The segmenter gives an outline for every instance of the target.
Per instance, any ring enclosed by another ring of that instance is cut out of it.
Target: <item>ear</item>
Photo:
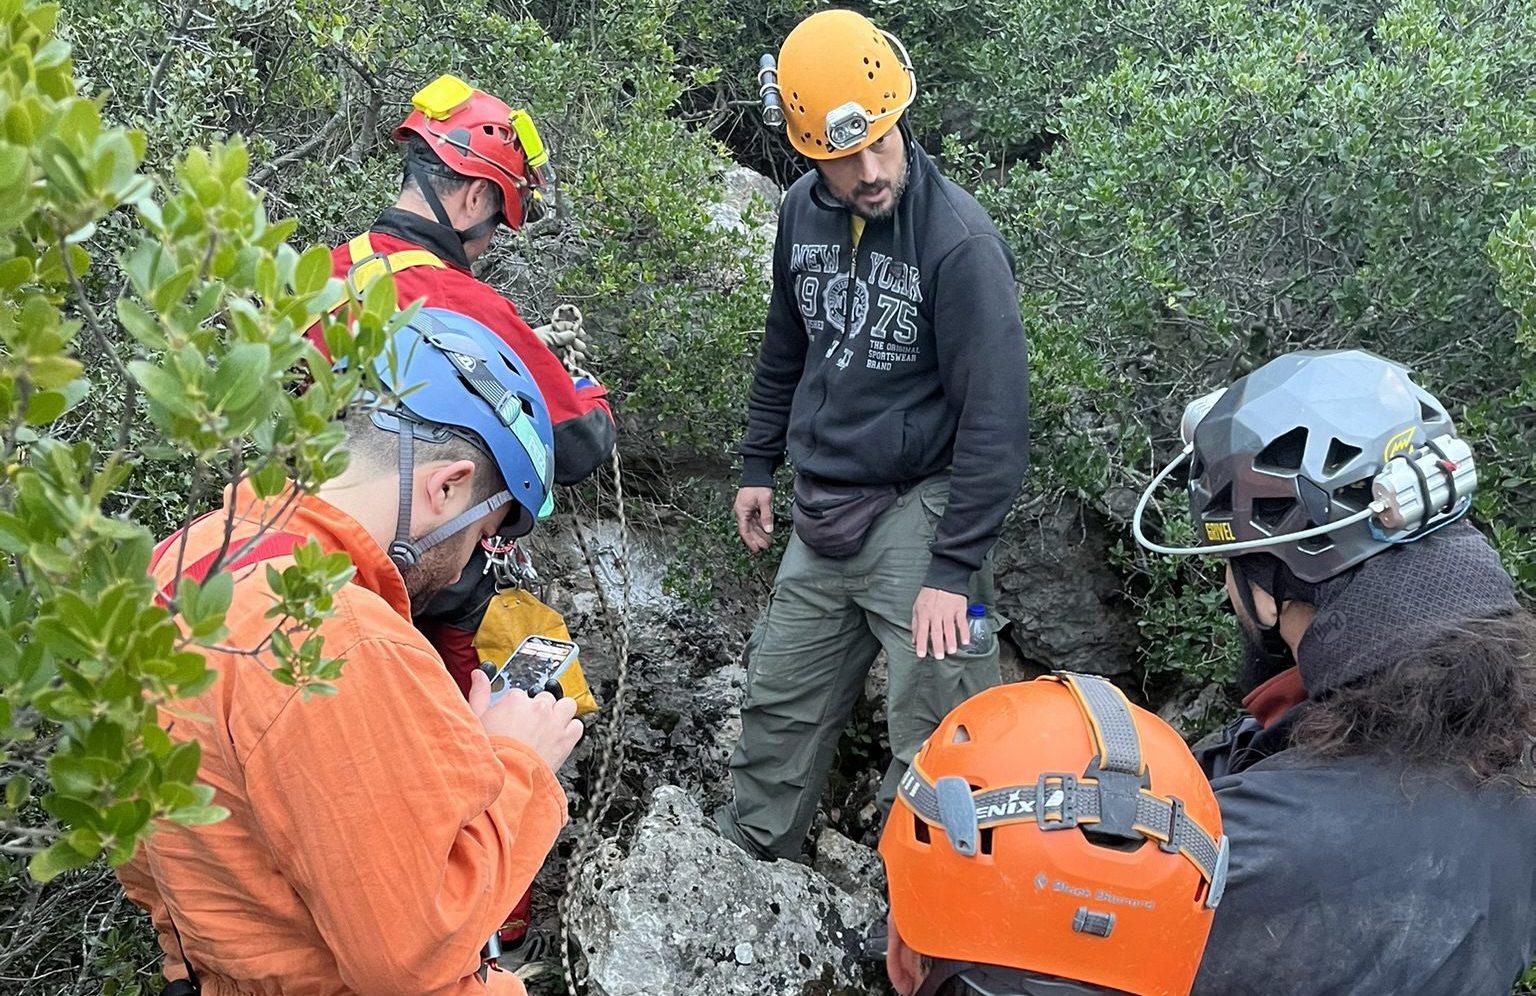
[[[467,188],[466,199],[466,207],[476,216],[483,216],[489,211],[493,196],[491,181],[481,178],[476,178],[470,182]]]
[[[419,492],[417,498],[421,508],[439,520],[445,520],[459,513],[469,506],[476,470],[476,464],[468,459],[448,462],[434,462],[421,467],[417,474]]]
[[[926,978],[922,955],[908,946],[902,938],[892,915],[888,917],[886,962],[887,972],[892,985],[901,996],[913,996]]]

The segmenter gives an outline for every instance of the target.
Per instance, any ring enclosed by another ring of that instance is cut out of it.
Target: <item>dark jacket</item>
[[[952,467],[951,499],[937,531],[925,585],[961,593],[991,547],[1022,482],[1028,459],[1028,370],[1011,255],[988,216],[970,195],[942,176],[919,146],[908,137],[908,185],[891,218],[868,224],[856,249],[849,214],[827,191],[814,171],[793,184],[781,208],[769,315],[750,397],[747,431],[741,448],[744,485],[768,486],[786,451],[798,472],[842,484],[908,484]]]
[[[1235,757],[1230,736],[1196,751],[1213,782],[1232,852],[1227,891],[1219,907],[1193,995],[1208,996],[1508,996],[1515,980],[1531,963],[1536,932],[1536,798],[1507,787],[1477,788],[1456,771],[1426,772],[1368,756],[1320,760],[1283,747],[1283,738],[1258,732],[1250,719]]]

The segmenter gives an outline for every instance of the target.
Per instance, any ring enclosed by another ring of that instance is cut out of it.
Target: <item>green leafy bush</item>
[[[1478,513],[1491,527],[1512,570],[1529,587],[1532,513],[1529,362],[1517,335],[1516,308],[1529,307],[1529,214],[1536,185],[1536,20],[1528,3],[1279,4],[1217,1],[1111,15],[1056,70],[1080,67],[1046,126],[1058,140],[1038,170],[1017,169],[983,195],[1017,250],[1040,401],[1035,414],[1043,479],[1123,509],[1115,496],[1146,482],[1155,456],[1167,458],[1182,403],[1279,353],[1300,347],[1364,346],[1413,365],[1473,434],[1484,468]],[[1131,558],[1127,569],[1151,580],[1143,607],[1149,619],[1181,620],[1198,633],[1214,619],[1184,594],[1201,588],[1184,567],[1175,572]],[[1159,625],[1148,666],[1163,667],[1169,627]],[[1026,24],[1054,7],[1009,5]]]
[[[228,571],[213,570],[202,584],[184,578],[161,606],[147,571],[154,535],[130,515],[135,476],[169,456],[190,476],[174,516],[178,524],[239,480],[270,497],[292,484],[306,492],[345,469],[335,415],[353,399],[396,314],[391,290],[384,286],[363,302],[349,302],[322,249],[300,254],[284,243],[292,224],[272,224],[246,180],[247,152],[239,141],[191,151],[175,161],[175,184],[162,189],[139,171],[144,136],[103,122],[98,102],[76,95],[68,46],[54,34],[58,9],[29,0],[0,0],[0,34],[8,56],[0,65],[0,485],[0,767],[5,780],[0,816],[7,894],[27,897],[16,908],[36,910],[41,884],[104,857],[112,866],[126,861],[157,819],[195,825],[223,818],[211,788],[197,783],[198,746],[173,743],[156,719],[159,707],[204,688],[214,679],[195,648],[219,642],[233,586]],[[345,558],[306,547],[277,579],[272,633],[273,677],[311,693],[325,693],[341,668],[309,634],[352,571]],[[109,218],[128,249],[100,275],[87,244]],[[352,373],[333,373],[303,337],[317,321]],[[347,303],[358,313],[355,337],[327,314]],[[91,288],[119,284],[107,301]],[[31,883],[16,876],[23,858]]]

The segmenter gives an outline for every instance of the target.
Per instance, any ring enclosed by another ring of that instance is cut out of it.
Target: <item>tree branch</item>
[[[154,115],[159,105],[159,87],[162,79],[178,49],[178,40],[188,27],[195,8],[194,0],[185,0],[180,19],[168,36],[166,49],[149,78],[145,107],[145,114],[150,117]]]

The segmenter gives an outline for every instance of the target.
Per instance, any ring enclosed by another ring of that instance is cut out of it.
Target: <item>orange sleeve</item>
[[[167,909],[149,867],[148,841],[141,843],[135,856],[115,871],[128,899],[150,915],[158,943],[165,956],[163,973],[168,982],[187,978],[187,973],[181,950],[169,918]]]
[[[485,987],[474,977],[480,949],[535,876],[565,819],[565,797],[551,770],[537,755],[511,740],[490,741],[437,657],[424,648],[375,637],[343,650],[347,662],[333,697],[289,698],[249,750],[244,766],[252,813],[283,876],[311,913],[348,990],[380,995],[482,993]]]

